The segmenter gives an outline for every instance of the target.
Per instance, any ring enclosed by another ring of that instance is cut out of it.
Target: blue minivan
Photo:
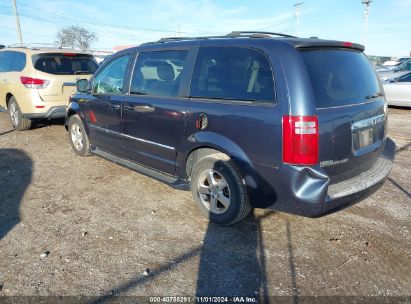
[[[78,93],[71,97],[66,116],[66,126],[74,152],[82,156],[94,154],[135,170],[180,189],[190,189],[199,208],[211,221],[227,225],[240,221],[254,208],[267,208],[312,217],[323,215],[350,205],[375,192],[388,175],[393,165],[395,145],[387,136],[387,107],[383,90],[371,65],[364,54],[364,47],[358,44],[312,38],[308,39],[267,32],[234,32],[226,36],[186,38],[167,38],[118,52],[103,64],[89,81],[81,78],[77,83]]]

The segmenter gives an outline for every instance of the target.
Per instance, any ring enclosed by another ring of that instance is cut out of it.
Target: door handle
[[[145,104],[143,105],[127,105],[123,106],[123,108],[124,110],[138,112],[143,113],[154,112],[155,110],[155,108],[154,107],[150,105]]]
[[[133,107],[134,111],[139,112],[145,113],[150,112],[154,112],[155,108],[153,106],[149,105],[136,105]]]
[[[117,104],[110,104],[111,108],[115,110],[119,110],[121,107],[121,105]]]

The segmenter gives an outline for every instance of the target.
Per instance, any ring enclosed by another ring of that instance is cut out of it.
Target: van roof
[[[269,32],[251,31],[235,31],[226,35],[218,36],[189,37],[173,37],[163,38],[157,41],[145,43],[141,44],[139,47],[151,45],[156,45],[174,42],[178,43],[179,42],[200,41],[205,40],[218,40],[220,41],[236,39],[259,39],[271,41],[274,40],[280,40],[285,41],[291,44],[296,48],[308,48],[331,47],[347,48],[364,51],[364,46],[356,43],[333,40],[320,39],[316,37],[306,38],[301,38],[285,34]]]

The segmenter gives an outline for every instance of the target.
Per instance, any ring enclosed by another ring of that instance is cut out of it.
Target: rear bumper
[[[330,184],[330,180],[319,168],[288,166],[284,166],[279,169],[279,174],[283,176],[284,181],[280,187],[276,187],[278,197],[275,203],[265,208],[311,217],[316,217],[331,213],[347,207],[356,203],[362,200],[376,191],[383,183],[388,176],[393,166],[395,154],[395,144],[391,139],[387,138],[384,149],[373,167],[362,173],[347,180],[334,184]]]
[[[46,119],[61,118],[65,117],[67,107],[65,106],[52,106],[54,107],[50,107],[47,112],[43,113],[30,113],[24,114],[24,117],[29,118],[41,118]]]

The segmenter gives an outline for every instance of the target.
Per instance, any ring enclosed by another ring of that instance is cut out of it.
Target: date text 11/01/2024
[[[233,297],[211,297],[206,296],[190,297],[183,297],[185,296],[179,297],[167,296],[165,297],[150,297],[149,299],[150,303],[257,303],[258,301],[256,297],[233,296]]]

